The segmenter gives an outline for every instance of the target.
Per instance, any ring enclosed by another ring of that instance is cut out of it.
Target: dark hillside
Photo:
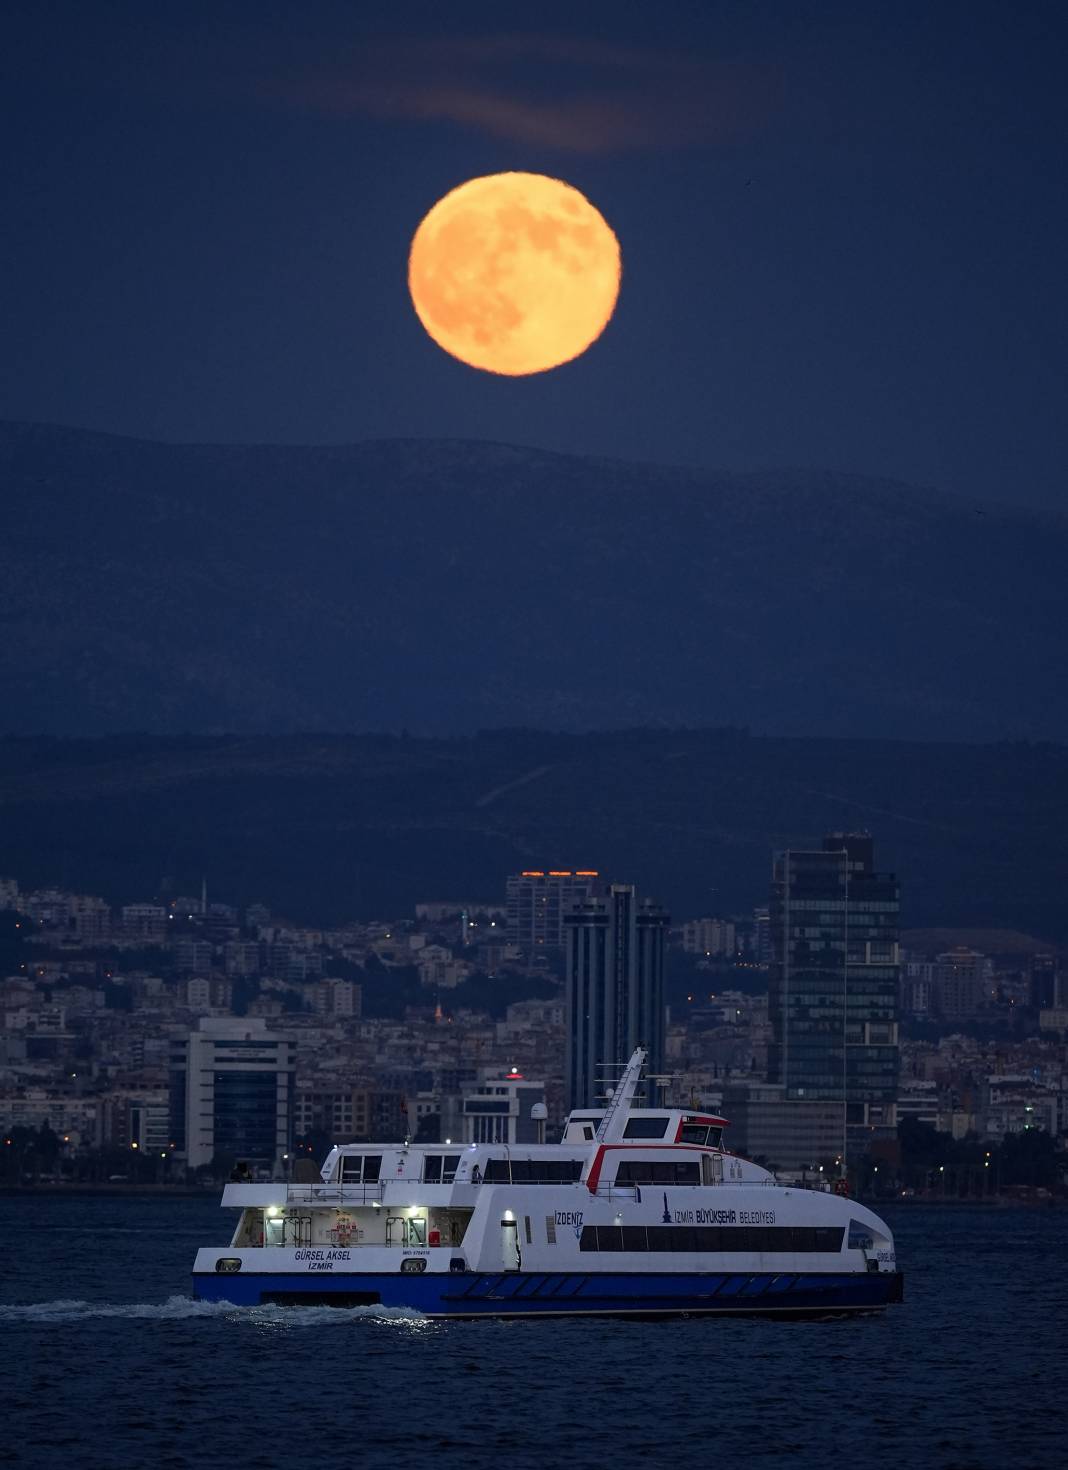
[[[505,725],[560,729],[737,724],[772,734],[931,739],[1061,738],[1068,727],[1068,683],[1061,675],[1068,610],[1068,535],[1064,523],[872,479],[809,472],[733,475],[575,458],[480,442],[378,442],[332,448],[161,445],[43,426],[0,424],[0,730],[80,735],[135,729],[157,733],[391,729],[443,735]]]
[[[664,899],[679,917],[746,909],[766,900],[772,848],[815,841],[829,828],[867,827],[875,834],[880,865],[896,868],[904,881],[905,926],[1015,929],[1048,940],[1068,941],[1068,748],[1053,746],[977,746],[760,738],[729,731],[616,732],[575,737],[513,730],[448,741],[376,736],[210,737],[0,741],[0,870],[31,884],[58,882],[121,899],[197,889],[204,873],[216,897],[239,901],[262,897],[297,918],[319,923],[350,916],[402,916],[421,898],[501,899],[505,875],[518,867],[595,867]]]

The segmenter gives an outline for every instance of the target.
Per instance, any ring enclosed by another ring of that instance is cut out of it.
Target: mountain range
[[[733,474],[570,457],[493,443],[381,441],[338,447],[210,446],[153,443],[43,425],[0,424],[3,536],[0,542],[0,731],[60,735],[203,732],[390,731],[439,736],[509,726],[557,730],[738,725],[772,735],[949,741],[1062,738],[1068,713],[1063,647],[1068,620],[1068,526],[1064,521],[880,480],[807,471]]]
[[[505,876],[520,869],[591,868],[668,903],[676,918],[744,912],[767,901],[773,849],[818,845],[826,830],[869,829],[875,837],[877,866],[901,877],[904,927],[1018,930],[1044,943],[1068,944],[1068,746],[1019,743],[980,745],[759,737],[730,730],[620,731],[578,735],[512,730],[449,739],[375,735],[0,738],[0,876],[15,876],[27,887],[57,884],[123,901],[197,892],[206,877],[210,898],[236,903],[264,900],[280,914],[318,925],[353,917],[400,919],[420,900],[503,902]]]

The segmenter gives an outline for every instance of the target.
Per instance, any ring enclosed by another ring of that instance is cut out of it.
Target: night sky
[[[1061,508],[1065,451],[1066,96],[1064,63],[1068,10],[1063,4],[755,3],[503,5],[7,3],[0,33],[3,158],[0,415],[173,440],[326,442],[401,436],[497,439],[568,451],[733,468],[809,465],[893,476],[974,496]],[[625,262],[620,308],[603,338],[578,362],[536,378],[502,379],[461,366],[429,341],[412,311],[405,286],[408,242],[423,213],[447,190],[474,175],[513,169],[556,174],[585,192],[618,232]]]

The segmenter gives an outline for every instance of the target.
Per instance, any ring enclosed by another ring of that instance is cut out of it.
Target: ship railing
[[[287,1186],[287,1203],[298,1204],[348,1205],[353,1206],[381,1203],[383,1196],[383,1181],[363,1184],[329,1182],[302,1184],[291,1184]]]
[[[640,1199],[640,1188],[653,1189],[657,1186],[649,1185],[641,1186],[634,1184],[622,1184],[610,1182],[598,1184],[595,1193],[597,1198],[613,1199],[612,1198],[633,1200]]]

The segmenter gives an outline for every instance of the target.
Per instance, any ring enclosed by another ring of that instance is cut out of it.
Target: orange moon
[[[562,181],[539,174],[512,172],[474,178],[448,193],[425,216],[413,237],[409,261],[409,287],[416,313],[431,338],[449,354],[478,369],[513,377],[542,372],[577,358],[601,335],[615,308],[621,276],[621,252],[616,236],[599,211],[577,190]]]

